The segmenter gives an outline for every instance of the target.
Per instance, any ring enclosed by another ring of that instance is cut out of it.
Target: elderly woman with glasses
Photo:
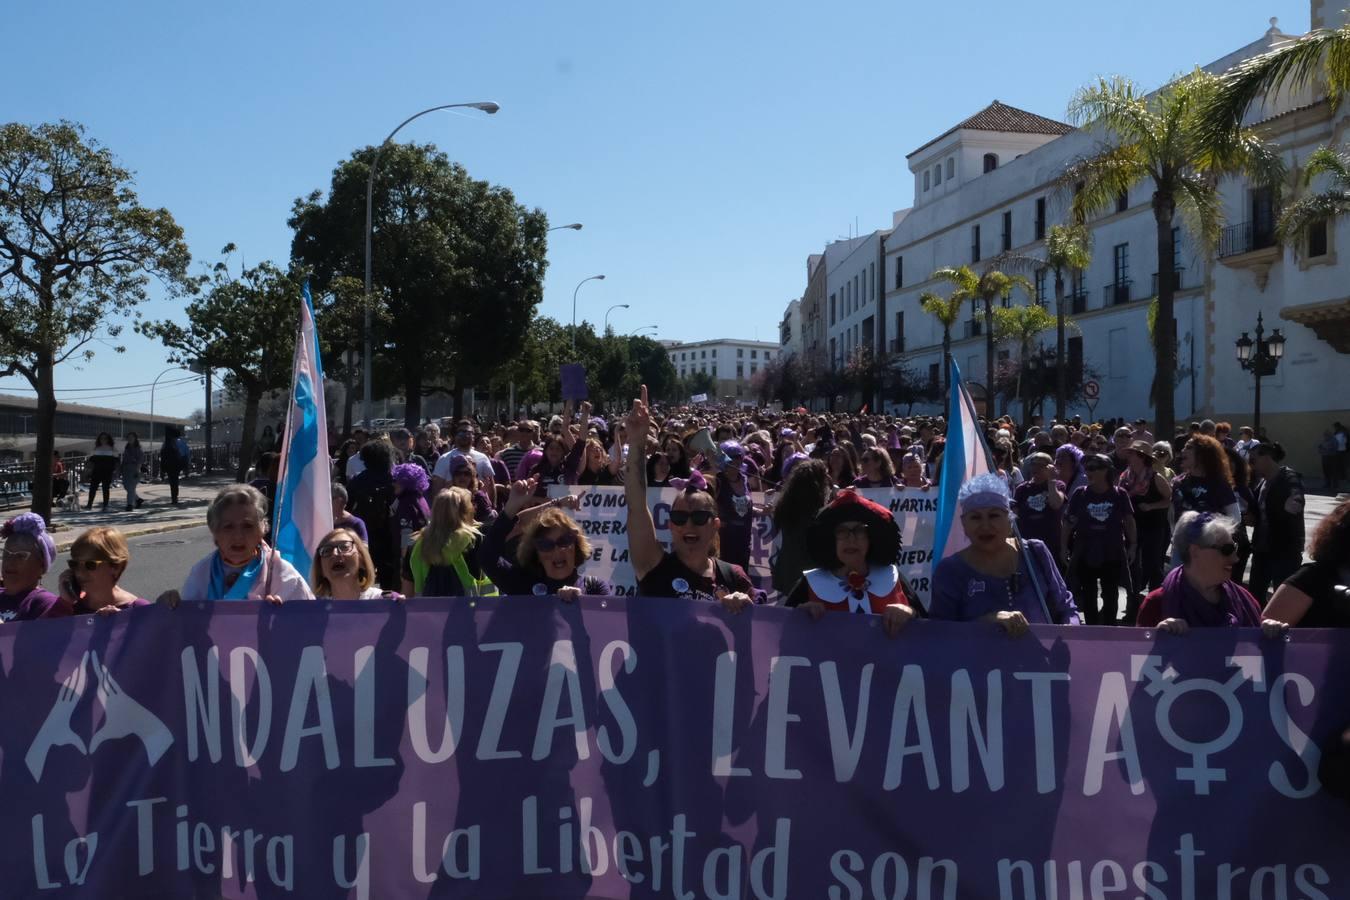
[[[1053,624],[1080,624],[1079,613],[1047,547],[1037,539],[1014,539],[1011,516],[1011,499],[1005,481],[995,474],[982,474],[963,485],[958,495],[961,526],[969,546],[941,560],[934,569],[929,614],[935,620],[993,622],[1015,637],[1025,633],[1030,623]]]
[[[1232,519],[1211,513],[1190,511],[1178,518],[1173,534],[1172,552],[1182,563],[1167,574],[1161,588],[1150,593],[1141,605],[1136,624],[1142,627],[1155,627],[1173,634],[1184,634],[1189,628],[1202,626],[1257,627],[1263,625],[1260,606],[1247,590],[1232,580],[1238,549],[1234,536],[1237,523]]]
[[[567,496],[539,502],[536,494],[537,484],[532,480],[513,482],[504,510],[485,534],[481,554],[487,574],[503,595],[556,595],[569,602],[581,595],[610,595],[610,585],[596,577],[582,574],[580,569],[591,556],[592,548],[579,526],[564,510],[577,508],[579,497]]]
[[[3,589],[0,593],[0,622],[32,620],[70,615],[73,611],[70,603],[42,588],[39,584],[57,556],[56,546],[41,517],[32,513],[23,513],[0,525],[0,536],[3,540]]]
[[[125,538],[120,531],[107,527],[96,527],[83,532],[71,546],[68,570],[60,576],[59,583],[62,599],[71,605],[75,614],[110,614],[135,607],[151,605],[150,601],[139,597],[118,585],[130,561],[129,549]]]
[[[260,491],[248,485],[236,484],[223,488],[212,501],[207,510],[207,525],[216,549],[192,567],[180,592],[169,592],[161,598],[173,606],[179,601],[232,600],[265,600],[275,604],[297,600],[313,599],[313,594],[302,575],[263,540],[264,524],[267,520],[267,503]]]
[[[320,541],[312,566],[310,582],[316,598],[341,600],[404,599],[401,594],[382,590],[376,583],[376,569],[366,544],[354,530],[347,528],[337,528],[325,535]]]

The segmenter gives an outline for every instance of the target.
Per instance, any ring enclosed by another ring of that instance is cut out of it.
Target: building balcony
[[[1171,274],[1172,289],[1174,293],[1184,290],[1183,283],[1183,268],[1177,268]],[[1151,277],[1151,291],[1150,296],[1154,297],[1158,296],[1159,290],[1159,278],[1158,273],[1153,273]]]
[[[1068,306],[1071,314],[1081,314],[1087,311],[1087,291],[1085,287],[1081,287],[1076,290],[1071,290],[1064,296]]]
[[[1122,305],[1130,302],[1132,298],[1132,282],[1128,278],[1111,284],[1104,285],[1104,306]]]
[[[1255,225],[1249,221],[1223,229],[1221,233],[1217,257],[1223,259],[1275,248],[1276,242],[1273,227],[1268,225]]]

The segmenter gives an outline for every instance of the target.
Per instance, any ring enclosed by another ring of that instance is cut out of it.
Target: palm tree
[[[1064,290],[1066,271],[1075,274],[1086,270],[1092,261],[1090,230],[1080,224],[1050,226],[1045,239],[1045,265],[1053,271],[1056,306],[1056,358],[1057,362],[1056,405],[1056,420],[1063,422],[1066,416],[1068,395],[1066,353],[1066,336],[1067,314]]]
[[[1287,207],[1282,214],[1277,225],[1277,236],[1283,242],[1295,241],[1305,235],[1310,225],[1350,213],[1350,155],[1323,146],[1312,153],[1303,169],[1303,184],[1308,187],[1314,178],[1323,174],[1331,175],[1331,184],[1327,191],[1302,197]]]
[[[1061,190],[1072,193],[1073,219],[1079,224],[1140,182],[1151,183],[1159,273],[1174,256],[1173,223],[1179,212],[1191,232],[1207,248],[1216,246],[1224,218],[1217,188],[1221,176],[1243,174],[1260,185],[1279,186],[1285,166],[1274,149],[1248,131],[1220,140],[1210,140],[1204,125],[1204,112],[1210,108],[1222,84],[1219,77],[1197,70],[1148,95],[1123,77],[1100,80],[1079,90],[1069,107],[1069,120],[1086,128],[1098,128],[1110,139],[1095,156],[1073,162],[1058,180]],[[1171,278],[1159,277],[1159,321],[1172,324],[1154,330],[1155,369],[1155,405],[1158,435],[1171,435],[1175,424],[1176,348],[1174,306],[1175,284]]]
[[[1207,105],[1204,115],[1204,127],[1207,143],[1214,143],[1238,134],[1244,116],[1258,98],[1281,89],[1294,92],[1313,85],[1322,88],[1333,105],[1337,105],[1350,89],[1350,23],[1335,29],[1319,29],[1241,63],[1222,76],[1222,86]]]
[[[1017,344],[1019,352],[1019,364],[1016,382],[1015,396],[1022,401],[1022,376],[1032,343],[1042,334],[1057,325],[1062,328],[1072,324],[1052,316],[1042,305],[1034,303],[1030,305],[995,309],[994,314],[994,335],[996,340]],[[1027,411],[1023,407],[1022,413],[1025,420]]]
[[[921,308],[935,318],[943,328],[943,362],[942,366],[944,391],[950,388],[950,379],[948,361],[950,357],[951,337],[951,330],[960,320],[963,307],[968,297],[958,289],[948,298],[932,292],[923,292],[919,298]]]
[[[984,329],[986,340],[986,412],[991,418],[993,413],[994,373],[994,339],[993,304],[996,299],[1005,300],[1009,299],[1014,288],[1020,287],[1030,295],[1035,290],[1032,284],[1025,276],[1006,273],[997,268],[997,258],[979,275],[968,266],[944,267],[932,273],[931,278],[949,281],[957,287],[952,297],[960,295],[963,299],[968,298],[973,302],[984,301]]]

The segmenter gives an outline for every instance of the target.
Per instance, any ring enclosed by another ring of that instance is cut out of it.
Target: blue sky
[[[1139,0],[1129,5],[1057,0],[1026,4],[1000,2],[807,4],[799,2],[674,3],[612,2],[485,4],[454,2],[198,3],[71,1],[12,4],[6,12],[6,120],[34,123],[64,118],[78,121],[134,171],[143,203],[167,207],[185,229],[196,267],[207,265],[228,241],[238,244],[247,262],[287,258],[291,239],[286,220],[294,198],[327,185],[333,166],[356,147],[376,142],[412,112],[441,103],[491,99],[503,104],[499,115],[433,113],[408,127],[399,138],[436,143],[475,175],[512,188],[521,202],[545,209],[554,224],[582,221],[583,232],[554,232],[542,313],[570,321],[572,288],[585,276],[607,274],[581,289],[578,317],[598,322],[611,304],[631,303],[610,318],[618,332],[659,324],[659,338],[688,340],[721,336],[773,340],[784,305],[804,288],[806,255],[852,230],[889,226],[891,211],[910,205],[913,188],[903,156],[994,99],[1059,118],[1075,88],[1098,74],[1124,74],[1151,88],[1179,70],[1211,61],[1261,36],[1275,14],[1286,33],[1308,29],[1307,0]],[[58,390],[148,383],[165,368],[163,349],[132,335],[125,355],[100,347],[93,363],[58,370]],[[185,415],[202,404],[199,386],[161,382],[155,411]],[[84,392],[101,405],[148,410],[148,390]],[[182,304],[159,299],[142,308],[151,317],[177,316]],[[21,380],[3,379],[0,390],[28,394]]]

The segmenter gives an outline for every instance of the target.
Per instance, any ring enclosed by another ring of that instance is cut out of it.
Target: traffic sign
[[[1094,400],[1099,398],[1100,394],[1100,384],[1094,380],[1089,380],[1083,384],[1083,393],[1085,398]]]

